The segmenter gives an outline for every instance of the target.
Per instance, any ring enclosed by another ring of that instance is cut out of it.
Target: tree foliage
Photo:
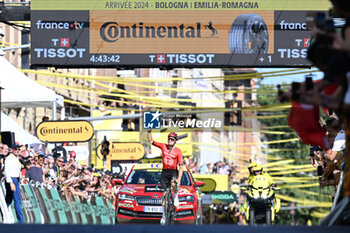
[[[298,149],[300,150],[289,152],[291,151],[269,152],[268,153],[272,158],[279,158],[280,160],[293,159],[296,161],[292,165],[310,164],[309,146],[303,144],[299,141],[295,141],[291,142],[274,144],[268,144],[268,149]],[[298,199],[310,200],[315,201],[315,200],[329,202],[331,201],[330,194],[334,191],[327,188],[314,187],[310,188],[303,188],[303,190],[319,193],[319,195],[311,195],[301,191],[298,189],[282,189],[279,193],[286,196]],[[262,92],[257,95],[258,102],[260,106],[273,105],[280,104],[277,99],[277,91],[273,86],[260,84],[259,90]],[[295,212],[294,217],[295,223],[298,224],[305,225],[309,219],[314,224],[318,224],[319,219],[311,217],[312,211],[325,212],[329,211],[329,209],[315,208],[298,208]],[[272,131],[283,131],[283,134],[265,134],[264,138],[268,141],[282,140],[296,138],[297,134],[290,128],[284,127],[279,128],[273,128]],[[275,118],[261,119],[260,121],[262,126],[286,126],[288,118],[279,118]],[[279,224],[292,224],[292,213],[288,210],[278,212],[277,220]],[[261,116],[276,115],[289,115],[289,110],[283,110],[281,111],[274,111],[258,112],[257,114]],[[301,173],[286,174],[282,177],[305,177],[316,176],[316,172],[299,172]],[[266,91],[276,90],[276,93],[272,94],[263,93],[265,89]],[[290,205],[291,203],[282,201],[283,206]],[[276,162],[276,160],[268,160],[268,162]],[[311,182],[318,182],[314,180]],[[281,170],[285,168],[281,168]]]

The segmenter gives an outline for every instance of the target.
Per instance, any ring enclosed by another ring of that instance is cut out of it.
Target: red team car
[[[160,185],[160,181],[162,169],[162,164],[136,164],[131,170],[123,185],[117,194],[116,209],[116,223],[133,222],[159,222],[162,216],[163,207],[161,205],[163,191]],[[187,167],[184,170],[179,189],[178,194],[180,204],[176,209],[175,222],[184,223],[198,224],[200,220],[201,212],[200,204],[198,202],[198,194],[197,187],[203,186],[204,182],[198,181],[194,182],[193,178]]]

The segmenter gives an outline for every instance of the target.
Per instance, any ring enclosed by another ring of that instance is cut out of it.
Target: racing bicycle
[[[165,225],[172,225],[174,224],[175,216],[176,211],[174,203],[174,195],[172,194],[171,187],[171,183],[167,183],[166,186],[167,184],[165,199],[165,203],[164,203],[166,222],[165,220]],[[177,187],[177,183],[176,181],[172,181],[175,183],[175,188]]]

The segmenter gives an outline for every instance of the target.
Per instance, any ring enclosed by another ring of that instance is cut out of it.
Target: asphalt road
[[[291,226],[248,226],[226,225],[204,225],[200,226],[188,225],[183,225],[163,226],[150,224],[146,225],[145,224],[139,225],[134,224],[130,225],[101,226],[95,225],[47,225],[17,224],[0,224],[0,233],[20,233],[18,232],[33,233],[105,233],[117,232],[124,233],[241,233],[296,233],[319,233],[323,232],[328,233],[341,233],[350,232],[350,226],[323,227]]]

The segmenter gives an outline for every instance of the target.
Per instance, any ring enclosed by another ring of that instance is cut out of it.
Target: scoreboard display
[[[193,0],[113,0],[106,1],[93,0],[31,0],[31,67],[38,67],[52,66],[57,67],[87,67],[95,68],[102,67],[130,68],[141,67],[209,67],[306,67],[311,65],[306,59],[310,38],[310,30],[306,22],[306,15],[310,12],[328,11],[331,6],[329,0],[295,0],[291,1],[283,0],[238,1],[212,0],[203,1]]]

